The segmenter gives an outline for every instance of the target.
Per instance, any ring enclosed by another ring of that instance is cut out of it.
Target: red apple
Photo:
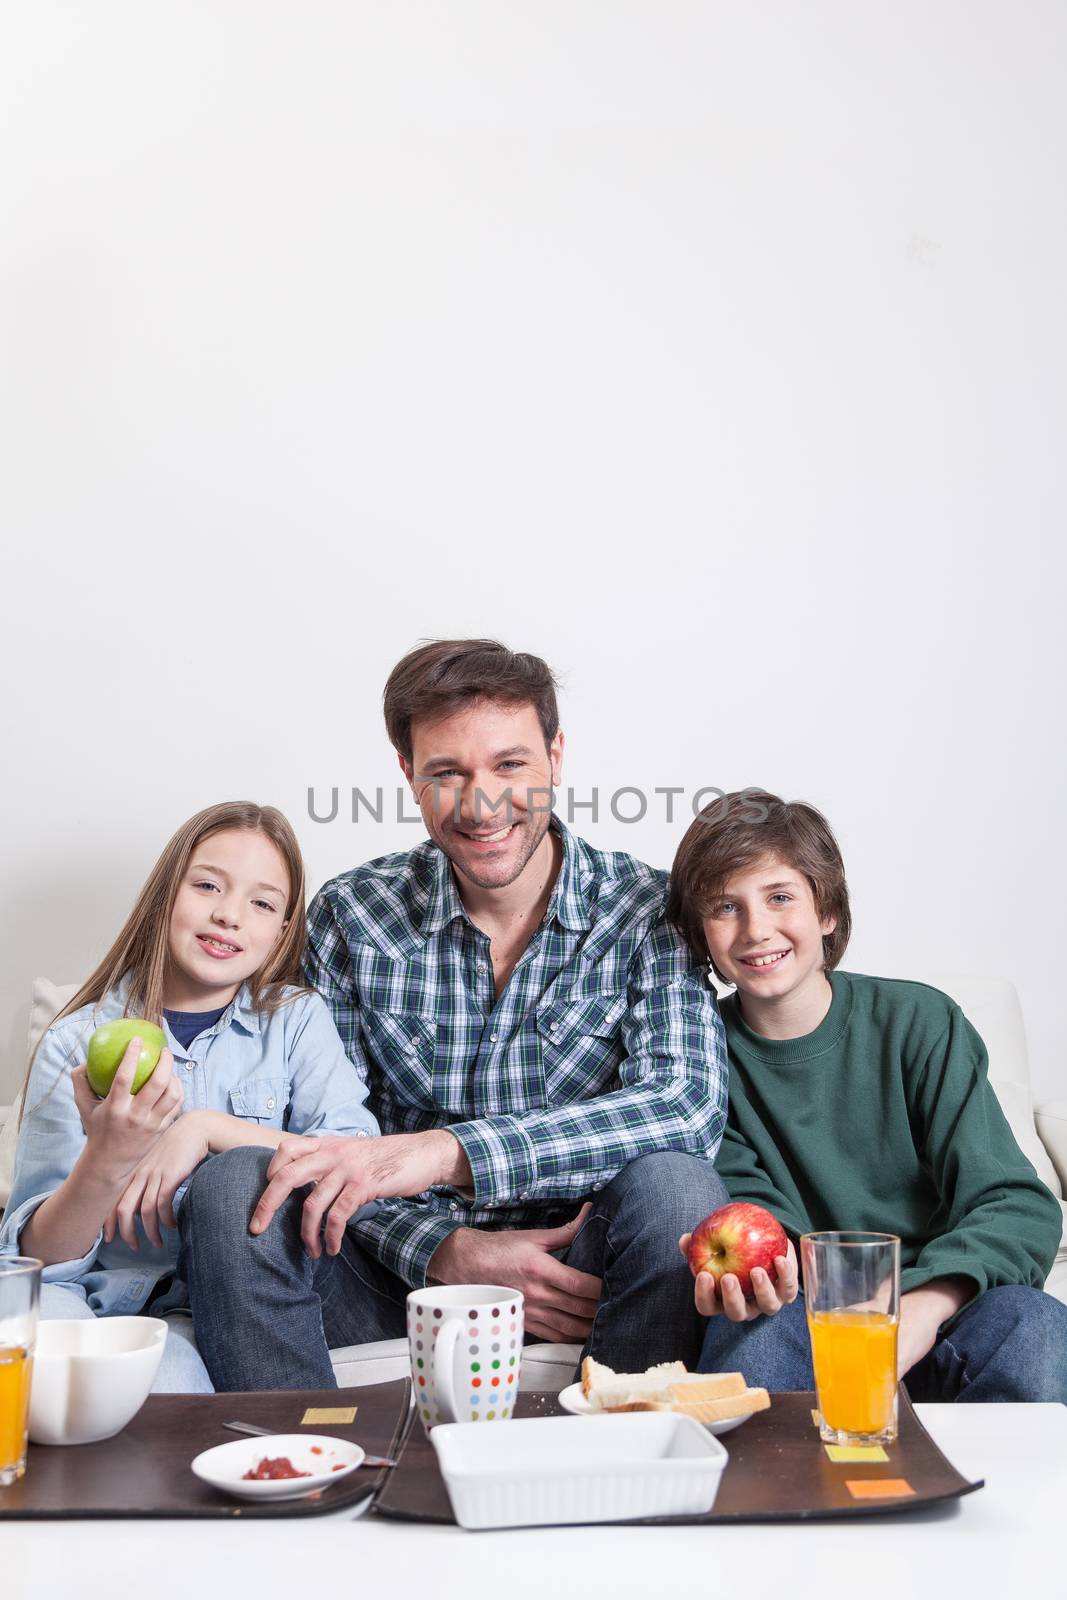
[[[773,1278],[775,1258],[787,1254],[787,1235],[778,1220],[762,1207],[749,1203],[737,1202],[723,1205],[693,1228],[688,1249],[688,1261],[694,1277],[701,1271],[708,1271],[718,1282],[726,1274],[736,1274],[743,1296],[748,1300],[755,1299],[749,1276],[754,1268],[764,1268]]]

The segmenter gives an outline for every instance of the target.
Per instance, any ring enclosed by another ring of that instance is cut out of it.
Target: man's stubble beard
[[[473,885],[482,889],[504,888],[513,884],[525,869],[546,835],[551,821],[551,813],[544,813],[536,819],[531,818],[515,825],[528,831],[525,845],[515,870],[505,879],[483,877],[476,874],[466,862],[460,862],[446,845],[440,845],[456,872]]]

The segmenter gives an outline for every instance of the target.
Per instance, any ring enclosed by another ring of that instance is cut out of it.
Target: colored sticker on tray
[[[301,1419],[301,1426],[320,1424],[350,1425],[355,1421],[357,1413],[357,1406],[349,1407],[313,1407],[306,1409]]]
[[[825,1451],[830,1460],[836,1463],[884,1463],[889,1459],[885,1450],[881,1445],[865,1446],[848,1446],[825,1444]]]
[[[846,1486],[853,1497],[859,1499],[880,1499],[912,1496],[915,1492],[912,1486],[905,1479],[867,1479],[863,1480],[846,1480]]]

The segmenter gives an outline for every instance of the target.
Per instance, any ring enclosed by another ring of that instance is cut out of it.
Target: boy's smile
[[[834,918],[820,919],[808,878],[777,855],[767,855],[752,866],[733,874],[702,922],[714,968],[724,980],[737,986],[744,1019],[757,1031],[769,1037],[795,1037],[818,1026],[829,1007],[831,991],[824,969],[823,936],[834,931]]]

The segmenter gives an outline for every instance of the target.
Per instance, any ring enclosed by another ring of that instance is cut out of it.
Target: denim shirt
[[[377,1135],[378,1123],[366,1107],[367,1086],[346,1055],[328,1008],[318,994],[298,990],[273,1013],[255,1011],[246,984],[216,1023],[183,1050],[164,1021],[163,1029],[174,1058],[174,1072],[184,1091],[183,1111],[206,1110],[226,1112],[244,1121],[297,1134]],[[86,1141],[73,1093],[71,1069],[85,1060],[87,1042],[94,1027],[123,1014],[129,985],[122,983],[97,1004],[81,1008],[48,1029],[37,1052],[27,1090],[17,1148],[13,1189],[0,1231],[0,1254],[18,1254],[20,1234],[33,1213],[67,1179]],[[82,1294],[97,1315],[138,1313],[149,1300],[157,1283],[174,1272],[179,1244],[177,1229],[163,1228],[163,1249],[150,1244],[137,1218],[139,1249],[133,1250],[119,1237],[105,1244],[101,1232],[82,1258],[46,1266],[42,1281],[67,1286]],[[184,1193],[184,1184],[175,1197],[176,1209]],[[370,1214],[374,1204],[356,1215]]]

